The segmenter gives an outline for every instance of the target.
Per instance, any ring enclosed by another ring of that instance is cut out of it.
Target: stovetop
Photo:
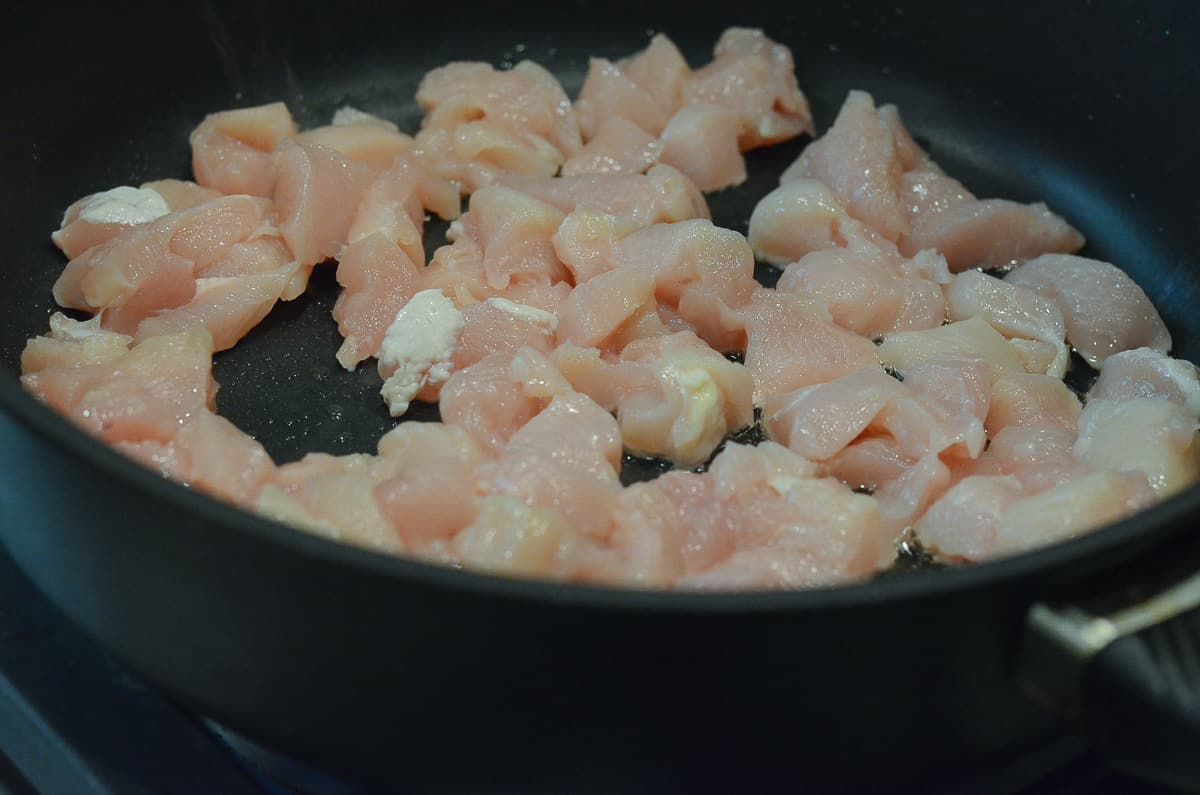
[[[210,721],[187,712],[155,692],[84,635],[39,594],[6,554],[0,549],[0,795],[163,795],[167,793],[219,793],[223,795],[368,795],[379,792],[406,793],[403,781],[382,788],[361,785],[277,754]],[[1063,738],[1012,760],[999,769],[984,771],[965,781],[930,783],[926,793],[1110,795],[1133,792],[1164,793],[1169,791],[1119,776],[1072,738]]]

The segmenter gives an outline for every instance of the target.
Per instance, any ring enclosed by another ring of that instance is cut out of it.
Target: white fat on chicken
[[[415,294],[400,310],[387,330],[380,350],[379,365],[381,375],[387,373],[380,393],[394,418],[406,413],[412,399],[427,383],[441,383],[449,378],[452,368],[452,358],[464,323],[462,314],[451,300],[439,290],[424,290]]]
[[[79,209],[78,220],[94,224],[109,224],[136,225],[156,220],[170,213],[170,208],[165,199],[157,191],[147,188],[136,188],[129,186],[119,186],[94,194],[84,199]],[[62,226],[66,225],[68,218],[64,216]]]
[[[641,453],[666,457],[683,466],[694,466],[707,460],[728,433],[752,423],[752,377],[742,365],[728,361],[689,332],[633,343],[620,355],[623,363],[613,370],[616,378],[637,373],[646,387],[626,387],[617,401],[617,416],[625,446]]]

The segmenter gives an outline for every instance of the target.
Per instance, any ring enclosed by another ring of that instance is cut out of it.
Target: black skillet
[[[19,390],[15,376],[24,339],[46,328],[51,284],[64,263],[47,239],[69,201],[94,190],[187,172],[186,134],[207,110],[284,98],[303,125],[319,124],[346,102],[416,128],[413,92],[423,71],[450,59],[539,60],[577,89],[590,53],[616,57],[642,47],[650,30],[668,31],[696,65],[727,24],[756,25],[791,46],[821,129],[853,86],[899,105],[911,127],[944,166],[981,194],[1045,200],[1087,233],[1089,254],[1120,263],[1147,289],[1175,335],[1177,355],[1200,360],[1200,212],[1194,95],[1200,75],[1200,6],[1176,3],[1012,2],[985,6],[953,2],[731,4],[617,2],[267,5],[247,0],[180,7],[100,5],[9,10],[0,204],[8,249],[6,288],[0,291],[1,533],[13,556],[55,602],[138,671],[184,704],[266,743],[358,776],[429,790],[773,791],[872,784],[889,789],[977,768],[1060,731],[1060,715],[1035,706],[1029,691],[1077,716],[1101,752],[1119,764],[1195,787],[1199,781],[1196,614],[1122,639],[1134,624],[1086,619],[1064,607],[1081,604],[1098,616],[1160,591],[1200,565],[1200,488],[1081,540],[979,567],[889,575],[859,586],[808,592],[711,596],[621,591],[504,580],[376,556],[275,526],[160,479],[77,432]],[[369,449],[391,422],[381,408],[371,368],[346,376],[332,362],[338,339],[328,313],[336,287],[325,269],[306,297],[282,308],[216,365],[220,409],[284,462],[312,449],[340,453]],[[718,222],[744,230],[750,209],[804,142],[752,154],[747,185],[710,198]],[[1186,590],[1161,613],[1178,613],[1194,603]]]

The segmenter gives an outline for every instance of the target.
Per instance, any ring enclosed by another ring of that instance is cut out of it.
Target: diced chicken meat
[[[386,331],[407,301],[418,291],[421,273],[407,254],[385,235],[378,232],[351,244],[341,252],[337,268],[337,282],[343,287],[332,312],[344,341],[337,354],[338,362],[350,371],[364,359],[379,355]]]
[[[714,48],[714,61],[689,75],[684,86],[684,104],[704,103],[722,106],[734,111],[741,117],[740,147],[744,150],[777,143],[814,130],[807,100],[798,87],[792,54],[788,48],[766,37],[761,30],[734,27],[723,32]]]
[[[1070,253],[1082,247],[1085,238],[1043,204],[1023,205],[1000,199],[979,200],[960,183],[944,174],[919,148],[904,127],[894,106],[876,109],[873,98],[863,91],[851,91],[829,131],[810,145],[780,179],[784,182],[809,176],[825,183],[851,216],[870,226],[876,233],[897,244],[902,254],[910,257],[925,249],[936,249],[944,256],[953,272],[976,266],[1003,267],[1047,253]]]
[[[1022,357],[1027,370],[1041,372],[1060,379],[1065,375],[1069,359],[1069,351],[1065,343],[1065,321],[1056,304],[1031,290],[977,271],[967,271],[957,275],[945,289],[946,302],[949,318],[956,321],[979,316],[1008,339],[1046,344],[1052,357],[1047,365],[1031,369],[1029,357]],[[1017,352],[1030,351],[1029,347],[1020,347]]]
[[[274,156],[277,175],[273,192],[275,221],[285,241],[301,265],[313,265],[337,255],[345,244],[355,211],[370,181],[370,172],[366,167],[348,160],[335,150],[313,144],[289,143],[278,149]]]
[[[1088,401],[1108,400],[1121,401],[1142,398],[1163,398],[1183,407],[1192,417],[1200,417],[1200,372],[1194,364],[1185,360],[1174,359],[1152,348],[1136,348],[1112,355],[1106,359],[1104,368],[1088,393]]]
[[[748,341],[744,360],[755,381],[755,403],[761,403],[771,396],[788,393],[805,386],[827,382],[860,369],[878,366],[879,362],[875,346],[868,340],[836,326],[824,309],[798,296],[764,290],[759,292],[742,312]]]
[[[663,151],[663,144],[635,124],[621,117],[615,116],[604,119],[590,139],[579,152],[563,163],[562,176],[574,176],[586,174],[641,174],[660,161]]]
[[[227,195],[242,194],[270,197],[274,191],[277,164],[271,155],[281,143],[296,136],[297,128],[286,105],[278,102],[262,106],[224,111],[208,115],[191,134],[192,166],[197,183]]]
[[[1094,367],[1101,368],[1108,356],[1143,346],[1162,353],[1168,352],[1172,344],[1171,336],[1154,306],[1140,287],[1123,271],[1112,264],[1088,258],[1065,255],[1045,255],[1021,265],[1005,277],[1006,282],[1025,287],[1057,304],[1064,317],[1067,341]]]
[[[660,136],[662,161],[678,169],[685,174],[703,191],[713,191],[742,184],[746,178],[746,165],[738,146],[738,139],[741,128],[741,118],[737,112],[719,105],[696,103],[688,105],[676,113],[665,126]]]
[[[1156,398],[1135,398],[1123,401],[1090,400],[1079,419],[1079,435],[1073,453],[1082,461],[1100,469],[1137,471],[1145,475],[1154,491],[1161,497],[1168,496],[1195,482],[1200,475],[1200,447],[1197,443],[1197,420],[1182,407],[1168,400]]]
[[[469,192],[494,182],[502,173],[511,172],[532,176],[553,176],[567,159],[579,153],[582,146],[579,126],[568,99],[556,79],[540,65],[524,60],[508,71],[498,71],[486,63],[455,62],[431,71],[423,79],[417,93],[417,102],[426,114],[416,140],[417,147],[440,175],[457,182]]]

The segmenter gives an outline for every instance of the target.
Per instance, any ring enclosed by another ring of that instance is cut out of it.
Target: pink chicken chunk
[[[953,272],[976,266],[1001,267],[1046,253],[1070,253],[1083,246],[1083,236],[1042,204],[1022,205],[1002,199],[979,200],[958,182],[947,176],[914,143],[891,105],[876,109],[872,96],[862,91],[850,91],[831,129],[808,147],[782,177],[781,182],[808,177],[825,183],[851,216],[869,226],[882,237],[895,243],[906,257],[934,248],[944,256]]]

